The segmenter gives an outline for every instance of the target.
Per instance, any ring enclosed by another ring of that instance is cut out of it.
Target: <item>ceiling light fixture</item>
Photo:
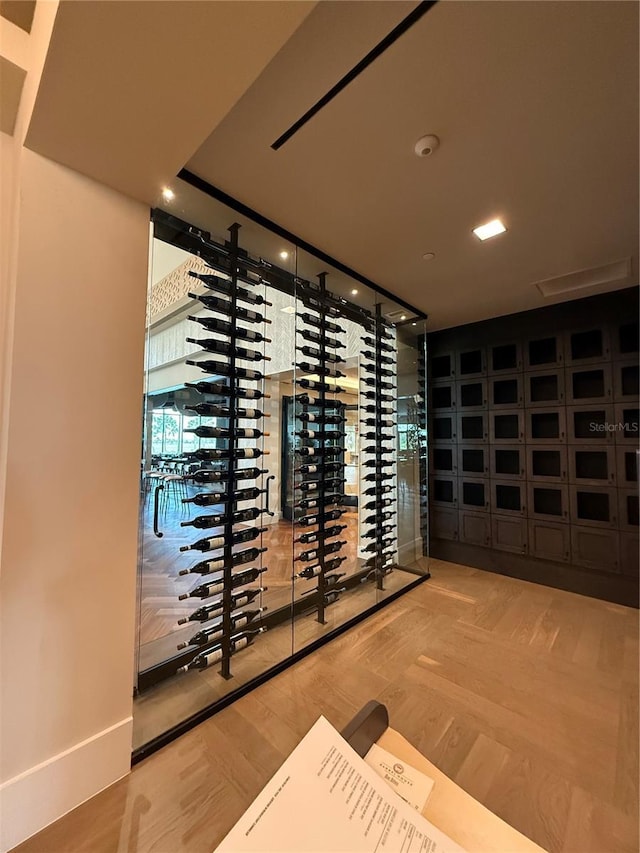
[[[405,314],[404,314],[402,315],[401,315],[400,319],[401,321],[405,321],[407,319]]]
[[[289,256],[289,252],[284,250],[279,253],[281,259],[286,260]]]
[[[351,291],[351,295],[355,296],[356,295],[358,294],[358,290],[357,288],[353,288]]]
[[[421,157],[426,157],[431,155],[440,145],[440,140],[435,134],[427,134],[419,139],[415,144],[414,149],[416,156]]]
[[[473,229],[473,233],[482,241],[483,241],[500,234],[506,231],[506,228],[500,219],[497,218],[485,224]]]
[[[431,252],[426,252],[428,253],[423,254],[423,260],[427,261],[431,260],[435,258],[435,253]]]
[[[167,186],[162,189],[162,196],[165,201],[171,201],[175,198],[175,194],[173,190]]]

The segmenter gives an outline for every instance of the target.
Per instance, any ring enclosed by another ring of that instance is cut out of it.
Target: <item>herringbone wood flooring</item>
[[[433,578],[140,764],[125,778],[15,850],[21,853],[183,853],[210,853],[321,712],[340,729],[370,697],[387,703],[392,725],[468,792],[547,850],[580,853],[638,853],[638,612],[627,608],[437,560],[429,563]]]

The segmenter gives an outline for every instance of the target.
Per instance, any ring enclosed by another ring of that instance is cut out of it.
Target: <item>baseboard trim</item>
[[[638,608],[639,600],[639,589],[638,578],[595,571],[564,563],[559,563],[443,539],[432,539],[430,545],[430,557],[473,567],[623,605]]]
[[[112,726],[8,780],[0,785],[2,823],[0,827],[0,852],[7,852],[118,780],[130,772],[133,717],[129,716]]]

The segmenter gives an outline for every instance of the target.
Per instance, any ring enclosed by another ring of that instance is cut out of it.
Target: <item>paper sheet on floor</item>
[[[321,717],[217,848],[217,853],[465,853],[461,847],[430,823],[399,797],[372,768],[365,763],[325,718]]]

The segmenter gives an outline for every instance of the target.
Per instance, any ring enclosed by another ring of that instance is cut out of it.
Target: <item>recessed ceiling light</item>
[[[354,296],[358,294],[358,290],[357,288],[353,288],[351,291],[351,295],[355,295]]]
[[[401,321],[405,321],[407,318],[405,314],[404,314],[402,315],[401,315],[400,319]]]
[[[431,260],[435,258],[435,253],[431,252],[426,252],[428,253],[423,254],[423,260],[427,261]]]
[[[414,326],[417,326],[417,324],[418,323],[414,322],[413,321],[412,326],[416,327]]]
[[[289,305],[282,308],[281,311],[284,313],[290,314],[294,314],[296,309],[295,310],[295,306],[291,305]]]
[[[488,239],[504,232],[507,230],[501,220],[496,218],[485,224],[473,229],[473,233],[482,241]]]
[[[284,250],[279,253],[281,259],[286,260],[289,256],[289,252]]]
[[[173,200],[175,198],[175,194],[173,190],[167,186],[162,189],[162,196],[164,200],[169,201]]]

